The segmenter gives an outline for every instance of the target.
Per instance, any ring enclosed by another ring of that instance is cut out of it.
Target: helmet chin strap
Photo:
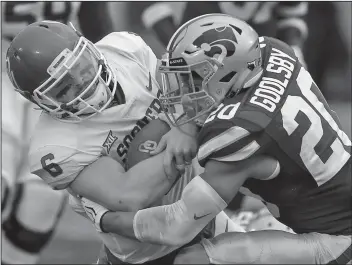
[[[240,74],[238,78],[234,83],[232,87],[232,90],[235,91],[240,91],[241,89],[250,87],[254,85],[260,78],[263,72],[263,69],[260,67],[256,67],[258,68],[254,70],[246,69]]]
[[[243,87],[245,87],[245,88],[253,86],[260,78],[262,76],[263,70],[262,68],[259,68],[255,70],[249,78],[244,84]]]

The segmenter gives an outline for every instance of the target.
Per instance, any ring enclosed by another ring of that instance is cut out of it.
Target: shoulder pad
[[[125,64],[137,63],[137,65],[141,66],[142,72],[133,72],[138,68],[131,68],[131,66],[127,66],[127,69],[135,69],[130,71],[136,76],[140,75],[143,76],[145,72],[149,73],[149,86],[150,88],[151,78],[155,79],[156,77],[157,60],[156,56],[152,50],[144,41],[140,36],[132,32],[115,32],[108,35],[96,44],[99,49],[111,51],[108,55],[110,58],[110,60],[114,60],[114,56],[118,55],[122,56],[127,59],[124,63],[121,62],[121,58],[116,58],[117,63],[124,65]],[[143,87],[148,84],[147,82]],[[157,82],[156,80],[153,82]]]
[[[291,47],[291,46],[284,42],[278,39],[270,37],[264,36],[266,37],[259,37],[259,40],[260,48],[264,48],[264,59],[265,61],[266,54],[271,52],[271,51],[273,48],[278,49],[283,52],[287,54],[293,58],[297,60],[297,56],[295,55],[294,51]]]
[[[134,55],[138,57],[139,58],[145,50],[150,49],[150,48],[140,36],[135,33],[131,32],[124,31],[122,32],[115,32],[111,33],[103,38],[103,39],[96,43],[97,48],[103,47],[107,47],[115,49],[123,53],[126,53],[130,55]]]
[[[209,125],[215,122],[220,121],[230,121],[236,125],[244,128],[251,132],[257,132],[262,130],[271,122],[271,118],[262,111],[262,109],[256,107],[248,104],[250,97],[253,93],[255,89],[249,89],[246,91],[241,93],[233,98],[225,99],[223,103],[219,105],[217,109],[210,114],[204,124],[209,126]]]

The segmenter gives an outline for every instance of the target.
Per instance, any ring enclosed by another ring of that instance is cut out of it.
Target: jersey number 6
[[[41,164],[44,170],[48,172],[52,177],[56,177],[62,174],[63,172],[63,171],[59,165],[55,163],[49,163],[50,161],[54,159],[54,155],[51,153],[49,153],[41,158]]]

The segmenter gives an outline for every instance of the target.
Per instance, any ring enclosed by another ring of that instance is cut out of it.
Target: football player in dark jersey
[[[308,2],[294,1],[283,1],[275,2],[255,1],[251,2],[241,1],[229,1],[225,2],[209,1],[191,1],[187,2],[179,2],[175,3],[169,2],[140,2],[142,24],[148,29],[152,30],[165,47],[173,34],[177,29],[180,21],[180,25],[193,18],[204,14],[213,13],[222,13],[227,14],[245,21],[251,25],[261,36],[267,36],[276,37],[292,46],[300,61],[305,64],[305,58],[303,55],[304,45],[308,35],[308,29],[306,21],[306,16],[308,12]],[[236,211],[240,209],[244,198],[242,194],[238,194],[228,206],[229,210]],[[180,18],[178,13],[182,13]]]
[[[142,23],[148,29],[152,29],[160,41],[166,46],[171,37],[177,29],[178,25],[175,13],[178,10],[182,11],[181,24],[193,18],[204,14],[213,13],[222,13],[227,14],[245,21],[251,25],[260,35],[265,36],[275,37],[285,42],[293,47],[296,54],[302,62],[304,62],[302,50],[304,42],[308,35],[308,29],[305,21],[305,17],[308,12],[308,3],[299,1],[289,1],[267,2],[256,1],[252,2],[240,1],[221,2],[213,1],[208,1],[198,2],[191,1],[183,3],[185,5],[179,7],[170,2],[149,2],[141,3],[142,13]],[[183,4],[179,2],[177,5]]]
[[[3,146],[1,193],[2,212],[2,251],[1,264],[33,264],[38,262],[41,252],[51,239],[62,212],[66,204],[66,196],[58,191],[54,191],[48,186],[38,179],[29,174],[27,157],[28,149],[28,142],[29,124],[33,121],[32,108],[29,103],[17,98],[16,92],[7,86],[12,86],[5,75],[2,78],[2,97],[4,107],[5,100],[10,109],[5,108],[2,124]],[[84,33],[87,38],[94,42],[98,41],[104,36],[113,31],[113,23],[109,11],[107,2],[55,2],[49,1],[33,2],[14,1],[16,2],[1,2],[2,42],[2,61],[5,65],[5,52],[11,41],[19,32],[31,23],[45,19],[59,21],[65,23],[71,22]],[[19,125],[13,125],[17,118]]]
[[[183,250],[174,263],[194,263],[231,264],[235,263],[346,264],[351,260],[351,141],[342,129],[335,112],[331,110],[309,73],[299,61],[292,48],[277,39],[259,36],[247,23],[224,14],[208,14],[191,20],[179,28],[170,40],[160,71],[163,75],[163,96],[161,102],[172,123],[178,126],[186,122],[195,122],[200,126],[198,160],[205,170],[200,176],[196,176],[185,188],[181,199],[173,204],[140,210],[136,213],[106,213],[100,223],[104,226],[110,219],[115,221],[115,230],[120,229],[119,233],[153,243],[173,245],[183,245],[191,241],[207,223],[229,204],[238,191],[262,200],[275,218],[292,229],[294,233],[270,230],[241,233],[223,233],[212,239],[203,239],[202,243]],[[176,119],[173,115],[174,109],[183,110],[184,118]]]

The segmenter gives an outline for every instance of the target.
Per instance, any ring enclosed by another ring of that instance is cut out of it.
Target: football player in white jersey
[[[115,32],[108,35],[95,45],[74,29],[63,24],[51,21],[43,21],[29,25],[14,38],[6,54],[7,70],[11,81],[18,92],[41,108],[42,112],[35,127],[29,151],[30,171],[39,176],[54,189],[66,189],[73,195],[72,200],[83,197],[99,203],[111,210],[134,210],[147,207],[165,194],[185,169],[185,164],[190,164],[196,153],[197,147],[194,137],[198,129],[192,124],[182,127],[183,132],[176,128],[171,129],[165,136],[167,146],[164,152],[142,162],[125,172],[126,153],[133,138],[150,120],[158,118],[161,108],[157,97],[160,93],[156,77],[157,60],[152,51],[140,37],[131,32]],[[106,234],[101,236],[105,245],[109,246],[113,254],[125,261],[139,263],[171,252],[175,248],[148,244],[144,249],[152,249],[151,254],[139,255],[128,241],[124,245],[123,237],[118,238],[121,244],[115,246],[116,239]]]
[[[30,173],[28,159],[29,137],[41,112],[33,109],[37,106],[15,92],[7,74],[3,71],[2,76],[2,188],[1,196],[2,208],[2,264],[23,263],[32,264],[38,261],[42,249],[49,242],[66,201],[65,193],[58,191],[54,191],[38,177]],[[1,2],[2,42],[2,70],[6,69],[5,61],[5,54],[10,42],[24,27],[33,22],[44,19],[54,19],[66,23],[70,21],[81,29],[90,40],[96,41],[112,31],[112,20],[108,10],[108,2],[62,2],[44,1],[18,2]],[[91,17],[98,18],[99,23],[94,23]]]

